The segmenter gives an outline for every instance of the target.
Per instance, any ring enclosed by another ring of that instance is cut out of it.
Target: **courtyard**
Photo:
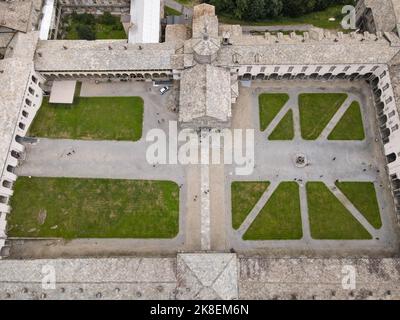
[[[393,203],[384,165],[385,161],[378,138],[378,129],[372,96],[367,83],[342,81],[326,82],[298,81],[253,81],[250,86],[242,86],[241,95],[234,111],[233,128],[255,128],[255,169],[251,176],[236,176],[233,167],[225,166],[225,196],[226,202],[225,215],[228,227],[226,239],[235,250],[244,254],[300,254],[350,254],[358,249],[358,254],[387,254],[396,250],[394,245],[398,240]]]
[[[381,145],[376,141],[377,131],[374,108],[369,87],[365,83],[341,81],[328,82],[298,81],[255,81],[250,85],[241,85],[239,99],[233,110],[232,128],[251,129],[255,130],[255,167],[251,176],[236,176],[232,165],[150,165],[146,159],[147,142],[145,138],[150,129],[159,128],[168,134],[168,122],[178,120],[173,105],[175,89],[163,96],[149,83],[104,83],[84,82],[78,101],[82,99],[135,99],[143,104],[142,135],[119,142],[116,133],[103,139],[89,139],[76,135],[63,136],[51,135],[49,130],[61,130],[53,120],[54,112],[45,101],[32,129],[41,128],[33,143],[26,143],[26,157],[16,173],[22,177],[15,191],[15,217],[10,220],[13,248],[10,255],[17,257],[38,257],[131,255],[136,253],[171,254],[183,250],[233,250],[243,254],[262,254],[323,256],[333,254],[340,256],[361,255],[385,256],[395,253],[398,237],[395,227],[393,204],[386,175]],[[66,206],[63,197],[70,199],[83,197],[82,211]],[[64,216],[51,206],[47,209],[48,199],[56,206],[64,209],[68,217],[63,225]],[[71,179],[70,184],[62,189],[53,188],[53,184],[59,185],[63,179]],[[38,189],[25,201],[23,189]],[[78,107],[56,110],[65,113],[81,112]],[[39,218],[45,210],[49,220],[41,226]],[[120,123],[129,123],[136,116],[133,112]],[[119,114],[124,104],[114,100]],[[98,115],[102,114],[102,103],[97,103]],[[109,189],[121,187],[110,197]],[[110,120],[109,127],[115,131],[115,122]],[[85,188],[85,181],[90,181],[92,189]],[[104,114],[111,113],[104,103]],[[81,121],[72,121],[78,128]],[[40,196],[43,191],[50,197]],[[96,187],[96,181],[104,185]]]

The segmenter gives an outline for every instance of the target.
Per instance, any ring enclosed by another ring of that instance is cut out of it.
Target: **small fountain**
[[[295,166],[299,168],[303,168],[307,166],[308,165],[308,161],[306,155],[300,153],[295,155],[294,160]]]

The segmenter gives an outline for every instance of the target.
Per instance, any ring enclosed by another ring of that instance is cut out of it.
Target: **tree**
[[[245,15],[248,9],[248,0],[236,0],[236,7],[234,11],[234,16],[239,19],[242,19]]]
[[[246,19],[253,20],[258,20],[264,18],[265,18],[265,0],[253,0],[248,4],[248,8],[247,11],[243,14],[245,14]]]
[[[264,7],[265,5],[265,16],[270,18],[274,18],[279,16],[282,14],[283,6],[282,0],[264,0],[265,2]]]
[[[78,24],[76,28],[76,30],[80,39],[87,40],[95,40],[96,38],[95,33],[92,27],[88,25],[82,24]]]
[[[106,11],[100,16],[99,20],[101,24],[110,25],[116,24],[116,19],[110,12]]]

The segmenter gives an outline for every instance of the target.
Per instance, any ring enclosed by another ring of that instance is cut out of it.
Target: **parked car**
[[[171,89],[167,86],[165,86],[160,89],[160,94],[163,95]]]

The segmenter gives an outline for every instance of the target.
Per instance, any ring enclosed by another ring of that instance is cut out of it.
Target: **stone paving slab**
[[[238,299],[242,300],[251,299],[400,299],[400,259],[372,259],[368,258],[350,259],[264,258],[240,258],[235,254],[213,253],[209,254],[197,253],[188,253],[169,258],[118,258],[96,259],[0,260],[0,299],[177,299]],[[56,289],[46,289],[42,287],[42,280],[45,273],[42,266],[53,266],[56,272]],[[343,289],[342,282],[349,267],[355,271],[355,287]]]
[[[300,258],[284,259],[266,259],[250,258],[248,259],[240,259],[239,284],[239,298],[244,299],[360,299],[400,299],[400,261],[396,259],[304,259]],[[342,281],[349,266],[355,269],[355,288],[343,289]]]

